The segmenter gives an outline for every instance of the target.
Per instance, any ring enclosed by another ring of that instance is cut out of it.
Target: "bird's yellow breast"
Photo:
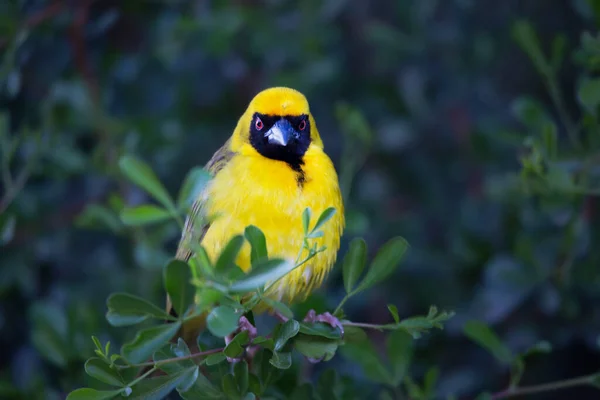
[[[319,247],[325,244],[326,250],[290,273],[271,288],[266,295],[288,303],[308,295],[313,288],[319,286],[335,261],[340,242],[340,236],[344,226],[344,211],[336,172],[330,159],[320,148],[311,145],[304,156],[304,181],[301,186],[298,182],[298,173],[284,162],[265,158],[252,151],[238,153],[220,170],[207,189],[207,202],[206,215],[219,215],[211,224],[202,241],[209,256],[214,261],[233,235],[242,234],[246,226],[255,225],[263,231],[266,238],[269,257],[279,257],[295,261],[303,243],[302,212],[307,207],[311,208],[313,217],[312,224],[316,223],[316,219],[327,207],[335,207],[337,212],[322,228],[325,234],[322,238],[314,239]],[[237,259],[238,265],[245,271],[250,269],[250,246],[246,242]]]

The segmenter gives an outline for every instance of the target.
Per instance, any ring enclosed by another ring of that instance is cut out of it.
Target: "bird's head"
[[[243,151],[256,152],[265,157],[272,159],[286,162],[292,165],[302,164],[303,157],[311,145],[322,148],[323,144],[310,111],[308,102],[304,95],[296,90],[284,87],[274,87],[262,91],[253,98],[246,111],[239,120],[231,145],[233,151]]]

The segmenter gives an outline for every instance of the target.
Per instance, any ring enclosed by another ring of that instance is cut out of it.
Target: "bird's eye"
[[[259,117],[256,117],[255,126],[255,128],[259,131],[263,129],[264,125],[262,121]]]
[[[299,127],[298,125],[299,130],[304,131],[306,128],[306,121],[304,120],[302,120],[299,125]]]

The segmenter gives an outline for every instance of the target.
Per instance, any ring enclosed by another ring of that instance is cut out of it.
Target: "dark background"
[[[82,364],[92,352],[91,334],[119,345],[126,329],[110,328],[104,319],[106,295],[125,290],[162,303],[161,267],[174,253],[179,233],[174,223],[141,230],[125,227],[117,217],[122,205],[147,202],[146,195],[123,178],[116,164],[120,155],[131,152],[148,162],[175,196],[188,169],[205,163],[227,138],[250,99],[261,89],[278,84],[293,87],[307,95],[328,153],[338,169],[345,197],[347,224],[341,252],[353,237],[364,236],[372,253],[391,236],[402,235],[412,245],[406,260],[391,280],[349,301],[345,311],[354,321],[389,322],[386,304],[396,304],[402,317],[426,313],[430,304],[458,312],[445,328],[419,340],[410,376],[419,382],[430,367],[439,367],[436,397],[472,398],[481,391],[497,392],[507,387],[510,371],[462,333],[462,325],[472,317],[487,322],[513,351],[522,351],[543,339],[553,344],[553,353],[530,357],[522,384],[534,384],[592,373],[599,369],[600,287],[598,199],[555,191],[546,195],[528,193],[518,184],[525,138],[534,134],[519,112],[524,96],[538,101],[559,129],[559,152],[577,161],[591,146],[582,153],[570,153],[563,122],[538,71],[516,42],[512,26],[519,19],[531,21],[547,55],[557,34],[566,38],[565,56],[557,80],[565,111],[576,122],[585,117],[575,94],[586,70],[572,57],[584,30],[595,32],[593,1],[358,0],[286,1],[5,0],[0,3],[1,98],[0,118],[5,161],[9,140],[16,140],[16,150],[2,172],[9,170],[17,185],[3,185],[0,219],[4,225],[0,255],[0,398],[62,398],[72,389],[86,384]],[[344,294],[339,267],[307,304],[332,310]],[[585,387],[530,397],[534,399],[597,399],[600,392]],[[361,370],[338,355],[331,363],[341,372],[362,382]]]

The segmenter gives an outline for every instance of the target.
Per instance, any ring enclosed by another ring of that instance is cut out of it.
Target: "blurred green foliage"
[[[497,398],[507,397],[514,388],[582,376],[574,388],[531,396],[539,399],[596,398],[598,381],[600,275],[599,160],[598,91],[600,6],[596,0],[553,2],[512,0],[497,4],[464,0],[288,2],[224,1],[9,0],[0,2],[0,148],[2,180],[0,208],[0,397],[20,399],[61,398],[77,387],[98,385],[81,367],[94,354],[93,335],[114,350],[133,339],[135,332],[107,325],[105,300],[111,292],[128,292],[163,307],[163,269],[173,255],[179,234],[178,224],[164,223],[174,210],[138,207],[156,203],[121,170],[120,157],[133,153],[150,164],[177,209],[194,189],[184,184],[187,172],[204,163],[225,140],[252,96],[265,86],[288,85],[306,93],[329,153],[340,173],[348,223],[338,264],[322,289],[292,310],[297,315],[334,309],[352,286],[342,275],[345,254],[359,235],[373,251],[398,234],[412,245],[401,268],[372,291],[365,291],[347,301],[343,308],[349,320],[375,324],[391,323],[395,316],[422,315],[432,304],[458,312],[442,331],[411,341],[397,333],[384,339],[378,331],[369,332],[370,345],[342,350],[342,356],[280,376],[278,387],[291,389],[299,380],[315,384],[297,386],[295,399],[315,390],[323,398],[472,398],[487,391]],[[228,387],[245,386],[245,380],[227,383]],[[89,364],[102,377],[102,365]]]

